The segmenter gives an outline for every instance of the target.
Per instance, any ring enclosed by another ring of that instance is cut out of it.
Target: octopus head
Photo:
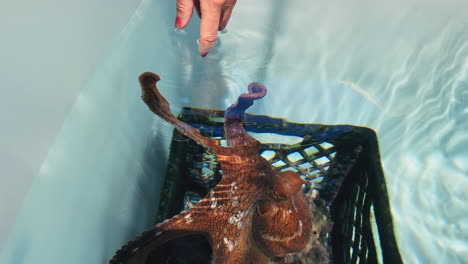
[[[301,190],[302,185],[306,182],[301,179],[297,173],[290,171],[285,171],[273,176],[272,193],[266,199],[259,201],[253,220],[253,236],[255,241],[259,247],[266,255],[273,257],[281,257],[296,253],[304,249],[309,241],[311,236],[311,217],[307,203]]]

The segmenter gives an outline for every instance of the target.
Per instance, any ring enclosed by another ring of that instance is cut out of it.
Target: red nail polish
[[[208,52],[201,54],[202,57],[206,57],[208,53]]]
[[[180,18],[177,16],[175,20],[175,26],[176,28],[180,28],[182,26],[182,22]]]

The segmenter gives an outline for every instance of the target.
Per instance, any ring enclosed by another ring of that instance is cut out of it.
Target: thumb
[[[193,0],[177,0],[176,5],[176,9],[177,9],[176,13],[175,26],[178,29],[184,28],[189,22],[192,16],[193,10]]]

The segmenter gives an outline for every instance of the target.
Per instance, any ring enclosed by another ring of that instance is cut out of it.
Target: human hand
[[[216,42],[218,30],[223,30],[226,26],[230,18],[233,9],[237,0],[177,0],[176,6],[177,8],[177,14],[175,22],[175,28],[180,29],[186,27],[189,23],[193,13],[194,6],[201,20],[200,27],[200,34],[198,46],[198,50],[202,57],[205,57]]]

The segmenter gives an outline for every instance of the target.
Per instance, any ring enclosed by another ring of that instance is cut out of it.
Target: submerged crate
[[[300,124],[266,116],[245,114],[245,127],[248,132],[299,137],[299,141],[294,143],[282,142],[262,143],[262,154],[278,171],[291,170],[298,172],[308,183],[304,185],[303,192],[315,205],[318,212],[315,217],[321,217],[325,220],[317,224],[317,232],[313,234],[320,245],[315,245],[315,250],[303,255],[300,260],[295,260],[294,263],[380,263],[402,263],[393,231],[393,225],[385,182],[380,162],[376,133],[369,128],[345,125],[330,126],[317,124]],[[208,192],[221,179],[221,172],[215,156],[174,129],[166,178],[161,194],[159,213],[155,222],[160,222],[173,216],[204,197]],[[210,263],[211,245],[201,236],[190,236],[171,241],[153,253],[148,259],[147,263]],[[189,108],[184,108],[179,119],[197,128],[205,136],[219,140],[223,145],[223,121],[224,111]],[[320,199],[315,199],[317,192]]]

